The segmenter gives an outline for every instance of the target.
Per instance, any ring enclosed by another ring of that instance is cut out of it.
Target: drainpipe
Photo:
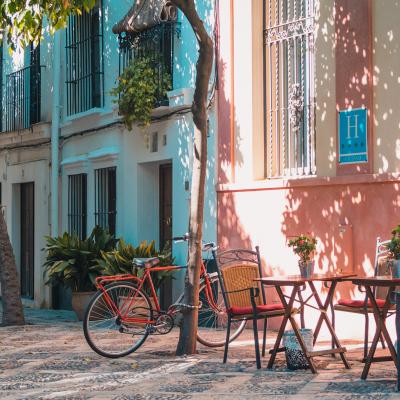
[[[51,136],[51,236],[58,236],[59,232],[58,230],[59,212],[59,178],[58,174],[59,168],[59,142],[60,120],[60,81],[61,59],[61,33],[58,29],[54,36],[53,61],[53,84],[52,113]]]

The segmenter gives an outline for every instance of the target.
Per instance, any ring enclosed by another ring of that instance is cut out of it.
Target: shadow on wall
[[[287,189],[282,225],[282,232],[287,238],[302,233],[308,233],[317,238],[318,242],[316,260],[317,270],[321,272],[335,272],[339,271],[364,275],[373,273],[376,239],[379,235],[383,239],[389,238],[392,229],[400,219],[400,186],[397,182],[356,183],[349,185],[340,184],[332,185],[327,178],[325,186],[294,187]],[[348,298],[355,294],[351,285],[340,285],[338,290],[340,297]]]
[[[230,88],[230,83],[226,83],[227,71],[227,64],[220,58],[218,61],[218,94],[219,92],[218,103],[219,127],[217,156],[218,160],[218,184],[224,184],[230,182],[232,178],[234,166],[243,166],[243,157],[239,145],[235,139],[235,148],[232,150],[231,131],[231,101],[224,94],[228,93]],[[234,193],[221,193],[217,193],[218,210],[217,237],[218,244],[221,250],[232,248],[240,248],[253,249],[253,243],[249,235],[241,223],[239,216],[240,214],[236,208],[235,197]],[[235,119],[233,128],[235,133],[235,137],[240,137],[240,127]],[[237,113],[233,112],[234,116]]]

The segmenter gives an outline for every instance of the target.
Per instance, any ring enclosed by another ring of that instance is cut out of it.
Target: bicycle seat
[[[133,259],[133,263],[136,267],[141,268],[150,268],[155,266],[159,264],[159,259],[156,257],[152,257],[154,258],[135,258]]]

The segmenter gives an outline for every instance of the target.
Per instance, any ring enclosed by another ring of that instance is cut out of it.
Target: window
[[[315,173],[314,94],[314,0],[264,0],[264,97],[265,161],[265,170],[267,178],[286,176],[310,175]]]
[[[168,100],[164,95],[166,82],[162,79],[166,72],[172,79],[173,75],[174,43],[175,32],[180,32],[179,23],[172,21],[166,21],[141,32],[120,34],[119,39],[120,52],[119,67],[119,73],[121,74],[124,68],[136,59],[146,57],[150,57],[154,58],[154,67],[157,73],[158,78],[158,87],[157,104],[154,106],[168,105]]]
[[[41,118],[41,76],[40,53],[40,43],[35,48],[32,43],[29,50],[30,59],[29,66],[30,64],[29,73],[29,90],[30,94],[29,103],[29,113],[30,125],[40,122]]]
[[[87,175],[85,174],[68,175],[68,232],[71,234],[75,234],[81,239],[85,239],[87,235]]]
[[[115,234],[116,230],[116,167],[109,167],[95,170],[95,224],[108,229],[111,234]]]
[[[86,111],[93,108],[103,106],[103,67],[102,52],[103,48],[102,21],[102,13],[101,6],[98,5],[89,12],[83,11],[82,15],[75,15],[70,17],[66,31],[66,69],[67,73],[66,80],[67,114],[70,115]]]
[[[32,43],[25,51],[25,67],[6,76],[5,89],[5,106],[4,131],[14,131],[31,127],[32,125],[41,121],[41,75],[40,54],[40,44],[35,47]]]
[[[1,41],[0,46],[0,132],[4,131],[3,130],[3,125],[2,121],[3,117],[3,44]]]

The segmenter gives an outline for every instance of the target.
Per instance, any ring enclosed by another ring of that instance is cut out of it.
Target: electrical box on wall
[[[353,253],[353,229],[352,225],[348,224],[339,224],[335,230],[334,254],[336,259],[336,265],[338,270],[345,273],[350,273],[354,272]]]
[[[158,132],[153,132],[151,135],[150,151],[151,153],[158,152]]]

